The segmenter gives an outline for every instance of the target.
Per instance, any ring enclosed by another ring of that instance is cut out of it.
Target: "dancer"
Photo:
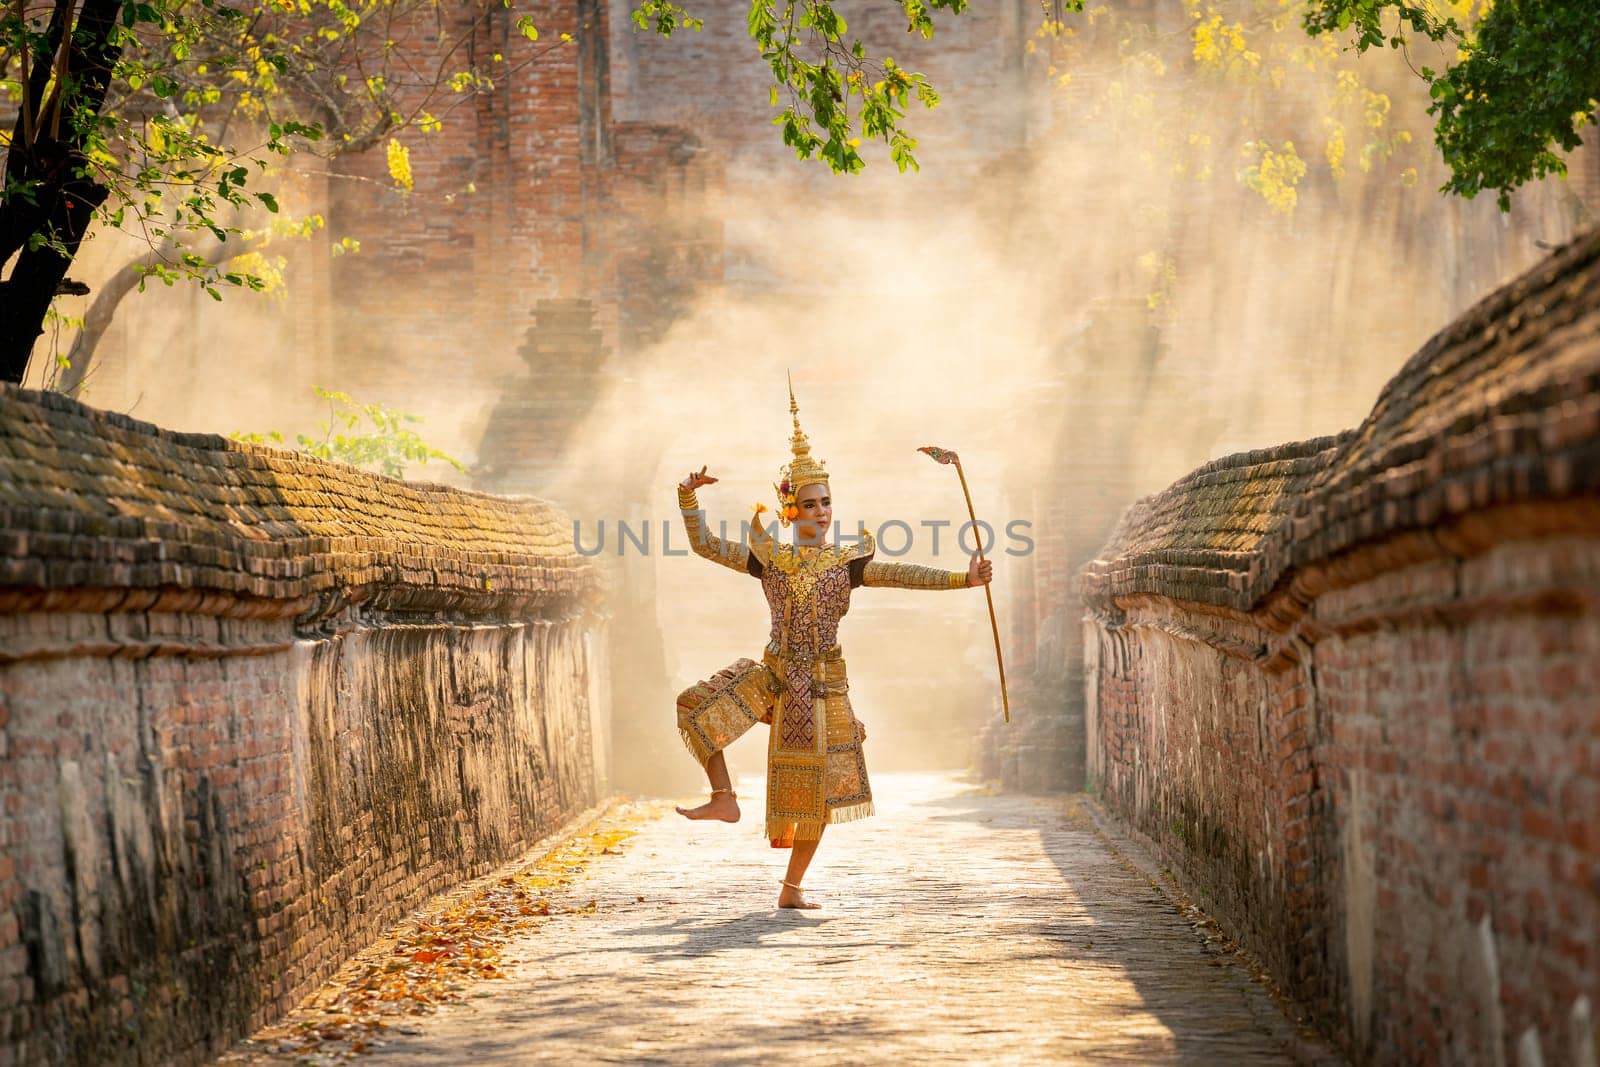
[[[688,819],[737,822],[741,814],[722,751],[758,722],[770,725],[767,767],[766,834],[773,847],[793,849],[778,898],[779,908],[817,908],[805,899],[800,885],[826,826],[869,816],[874,811],[862,746],[867,734],[852,712],[837,627],[849,607],[851,591],[858,586],[927,589],[978,588],[992,580],[992,564],[974,554],[966,571],[948,571],[921,565],[875,561],[873,536],[863,531],[858,542],[828,545],[824,539],[833,519],[827,470],[811,456],[791,385],[791,462],[781,469],[777,490],[780,525],[796,524],[795,544],[785,544],[761,524],[758,504],[748,545],[711,535],[695,491],[718,480],[701,467],[678,484],[679,505],[692,547],[698,555],[760,580],[771,611],[771,635],[760,662],[744,658],[684,691],[677,700],[678,726],[686,744],[707,773],[712,797],[703,806],[676,809]]]

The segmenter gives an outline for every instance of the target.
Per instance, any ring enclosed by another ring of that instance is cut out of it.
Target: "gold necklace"
[[[849,546],[777,544],[771,551],[771,564],[784,574],[792,574],[802,571],[815,573],[837,564],[844,559],[853,557],[854,549]]]

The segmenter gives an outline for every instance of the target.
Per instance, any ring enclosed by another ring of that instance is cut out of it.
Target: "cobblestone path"
[[[746,784],[745,820],[738,825],[686,823],[662,805],[618,856],[606,856],[571,891],[598,904],[593,914],[561,915],[508,946],[510,978],[478,985],[475,995],[388,1037],[367,1059],[377,1064],[643,1063],[699,1065],[761,1062],[1034,1064],[1051,1062],[1226,1063],[1340,1062],[1291,1023],[1234,957],[1196,926],[1104,837],[1073,800],[984,795],[938,775],[883,775],[875,780],[879,815],[829,831],[806,885],[825,910],[803,913],[774,909],[785,853],[768,848],[759,835],[759,790]]]

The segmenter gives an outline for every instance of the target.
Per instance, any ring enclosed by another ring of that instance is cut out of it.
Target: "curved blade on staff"
[[[981,539],[978,535],[977,522],[971,498],[958,455],[953,451],[935,446],[922,446],[918,450],[941,464],[955,466],[960,480],[979,549],[978,558],[982,560]],[[1004,721],[1009,722],[1009,702],[1006,687],[1003,662],[991,586],[986,583],[984,587],[994,641],[1003,705]]]

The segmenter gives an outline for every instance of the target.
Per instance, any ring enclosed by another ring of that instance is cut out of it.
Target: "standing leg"
[[[820,844],[820,837],[814,840],[796,840],[793,845],[786,873],[778,900],[778,908],[816,909],[822,906],[804,900],[800,886],[808,867]]]
[[[737,797],[731,787],[731,780],[722,751],[718,751],[707,762],[706,769],[712,792],[711,799],[707,803],[694,808],[675,807],[678,813],[692,820],[712,820],[730,822],[738,822],[741,814],[737,801]]]

